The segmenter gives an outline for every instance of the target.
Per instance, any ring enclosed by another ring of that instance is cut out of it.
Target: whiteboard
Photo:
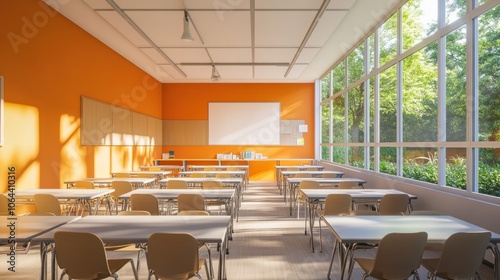
[[[280,145],[280,102],[209,102],[208,119],[209,141],[209,145]]]

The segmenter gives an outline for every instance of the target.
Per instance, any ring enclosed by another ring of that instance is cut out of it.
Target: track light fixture
[[[189,18],[188,11],[186,10],[184,10],[183,29],[183,33],[181,37],[181,40],[187,42],[193,42],[194,40],[191,34],[189,26]]]
[[[218,81],[222,78],[221,77],[216,68],[215,69],[215,65],[212,65],[212,71],[211,80],[214,81]]]

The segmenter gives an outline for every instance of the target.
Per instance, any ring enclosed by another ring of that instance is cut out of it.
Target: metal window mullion
[[[374,130],[374,168],[375,173],[380,171],[380,145],[379,147],[380,139],[380,123],[379,125],[380,117],[379,90],[380,77],[380,73],[374,76],[374,80]],[[378,28],[374,33],[374,69],[377,69],[379,65],[379,43]]]
[[[438,120],[438,142],[445,143],[447,139],[446,114],[446,72],[446,36],[441,36],[438,41],[438,59],[437,63],[438,69],[438,110],[437,114]],[[438,186],[446,186],[446,147],[438,147]],[[445,0],[439,0],[438,5],[438,30],[444,27],[446,23]]]
[[[467,108],[471,108],[471,110],[467,110],[467,140],[468,144],[467,153],[467,166],[472,167],[473,168],[467,168],[467,191],[474,192],[478,192],[478,174],[479,152],[479,148],[474,146],[474,143],[478,141],[479,131],[479,119],[478,115],[479,105],[479,89],[478,50],[478,18],[475,19],[470,16],[473,6],[477,6],[477,0],[467,0],[467,23],[466,27],[467,29],[466,40],[468,43],[466,47],[467,71],[467,75],[466,80],[467,88],[466,92],[467,96]]]
[[[397,176],[403,177],[402,163],[403,161],[403,149],[402,145],[403,139],[403,97],[402,86],[403,82],[402,75],[402,60],[399,60],[396,65],[397,65],[397,77],[396,94],[397,98],[396,123],[396,141],[398,145],[397,150]],[[399,7],[398,12],[397,27],[397,56],[401,55],[402,51],[402,9]]]
[[[364,123],[365,121],[364,128],[365,126],[364,133],[364,141],[365,145],[363,146],[364,150],[364,168],[369,170],[370,164],[369,160],[370,156],[369,146],[366,144],[369,143],[369,136],[370,132],[369,128],[370,118],[369,110],[370,106],[369,97],[369,80],[366,78],[368,73],[370,64],[369,53],[369,40],[370,36],[368,36],[364,43],[365,44],[364,51],[364,78],[365,76],[364,85]]]
[[[345,92],[344,101],[344,141],[345,145],[344,150],[345,151],[344,156],[344,164],[348,165],[349,146],[348,145],[349,142],[348,137],[348,104],[349,100],[348,96],[349,96],[348,91]],[[345,58],[345,70],[344,68],[345,74],[345,85],[347,88],[349,76],[348,75],[348,68],[349,62],[347,58]]]

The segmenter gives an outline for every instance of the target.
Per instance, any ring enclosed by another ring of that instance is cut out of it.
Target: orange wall
[[[151,164],[154,158],[161,157],[161,148],[145,147],[100,147],[80,146],[80,96],[86,96],[123,107],[158,118],[162,118],[162,88],[160,83],[39,0],[0,0],[0,76],[4,76],[5,94],[5,135],[4,144],[0,149],[0,191],[5,191],[7,186],[7,167],[12,166],[16,168],[17,188],[55,188],[64,187],[63,181],[80,177],[109,176],[109,171],[128,169],[144,164]],[[139,95],[144,91],[147,95]]]
[[[163,84],[163,120],[208,120],[208,102],[280,102],[281,112],[281,120],[305,120],[310,130],[304,134],[305,146],[163,146],[163,153],[174,149],[176,158],[215,158],[217,153],[239,153],[243,150],[252,150],[270,158],[314,158],[314,83],[305,84],[301,83],[287,84],[271,84],[259,83],[255,84],[221,83],[211,83],[207,84]],[[274,162],[265,168],[255,167],[250,169],[256,171],[250,179],[263,180],[272,180],[274,176]]]

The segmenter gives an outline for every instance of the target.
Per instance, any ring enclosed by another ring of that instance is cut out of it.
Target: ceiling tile
[[[98,13],[115,28],[137,47],[147,47],[151,45],[117,12],[113,11],[98,11]]]
[[[310,63],[314,58],[320,49],[321,48],[303,48],[299,56],[296,61],[296,63]]]
[[[141,1],[133,0],[115,0],[115,2],[120,8],[125,9],[179,9],[183,10],[185,8],[182,0],[170,0],[166,1],[150,0],[139,0]],[[105,2],[104,0],[100,1]]]
[[[286,63],[290,62],[293,58],[297,50],[297,48],[255,48],[255,62],[261,62],[259,63],[270,62],[275,62]]]
[[[172,78],[176,80],[185,80],[185,77],[171,65],[160,65],[160,68],[164,70],[171,78],[168,79],[171,80]]]
[[[324,0],[306,0],[308,1],[300,0],[255,0],[255,9],[281,9],[279,10],[287,9],[319,9],[323,1]]]
[[[156,63],[159,64],[169,64],[169,63],[156,49],[152,48],[141,48],[142,51]]]
[[[217,11],[191,11],[190,15],[194,24],[199,32],[204,42],[207,47],[251,47],[250,11],[226,11],[220,15]]]
[[[255,43],[256,47],[298,47],[302,41],[315,15],[315,12],[310,12],[290,11],[286,12],[280,11],[255,11]]]
[[[106,1],[98,0],[82,0],[86,3],[93,9],[112,9],[112,8]]]
[[[255,78],[258,79],[283,79],[285,73],[288,67],[282,66],[255,66]]]
[[[219,73],[221,77],[221,81],[233,80],[242,79],[247,79],[249,80],[253,78],[252,66],[217,66],[217,70]]]
[[[196,9],[213,9],[223,13],[227,11],[238,9],[250,9],[250,0],[216,0],[212,1],[202,0],[184,0],[186,6],[189,10]]]
[[[214,63],[248,63],[252,62],[252,52],[251,48],[207,48],[208,51]]]
[[[325,11],[307,42],[305,46],[314,47],[322,47],[328,39],[332,34],[333,32],[341,22],[347,13],[346,11]]]
[[[205,49],[203,48],[160,48],[173,62],[177,64],[184,63],[191,63],[195,62],[206,63],[211,63],[210,59]]]
[[[299,79],[303,72],[306,70],[307,66],[306,64],[295,64],[292,68],[287,76],[287,79]]]

